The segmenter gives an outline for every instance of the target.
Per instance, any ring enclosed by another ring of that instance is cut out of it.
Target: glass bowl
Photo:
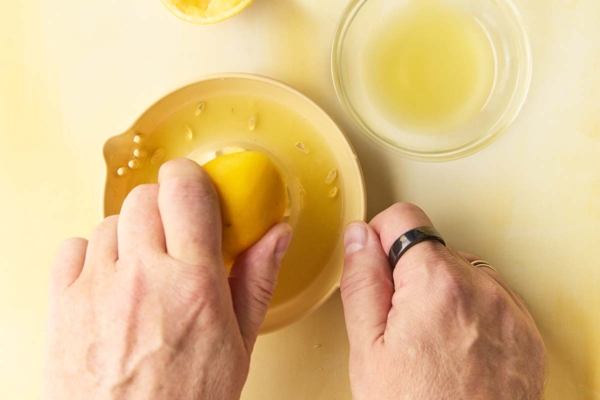
[[[418,0],[352,0],[344,12],[335,33],[332,55],[332,70],[334,86],[340,102],[354,121],[367,134],[365,135],[386,149],[394,151],[405,157],[422,161],[448,161],[469,155],[487,146],[500,136],[517,117],[525,101],[531,81],[532,67],[530,44],[518,10],[509,0],[430,0],[473,17],[484,31],[491,45],[495,70],[489,96],[479,111],[465,122],[450,129],[442,134],[432,134],[392,123],[372,99],[366,84],[363,54],[368,51],[372,37],[388,20],[390,15],[400,14]]]

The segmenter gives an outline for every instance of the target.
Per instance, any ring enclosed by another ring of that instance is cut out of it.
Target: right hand
[[[44,399],[82,399],[201,399],[220,400],[239,399],[248,374],[251,354],[274,291],[281,261],[291,240],[292,228],[284,224],[276,225],[257,243],[237,258],[228,280],[222,256],[221,237],[221,216],[218,196],[208,176],[198,164],[186,159],[166,162],[159,171],[159,184],[138,186],[127,196],[120,215],[108,218],[94,231],[90,240],[72,239],[60,248],[52,271],[47,363],[45,373]]]
[[[405,232],[420,226],[433,226],[428,217],[417,207],[410,204],[396,204],[376,217],[369,225],[358,221],[347,228],[345,237],[346,257],[341,289],[350,344],[350,374],[353,396],[358,399],[540,399],[543,395],[547,362],[545,346],[534,321],[523,302],[494,271],[488,268],[475,268],[469,263],[479,257],[464,253],[459,253],[436,242],[424,242],[414,246],[403,255],[393,273],[386,255],[394,241]]]

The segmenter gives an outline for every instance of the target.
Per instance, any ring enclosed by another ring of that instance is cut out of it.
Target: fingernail
[[[287,234],[279,239],[275,249],[275,257],[278,262],[282,261],[289,247],[292,238],[292,234]]]
[[[368,234],[366,224],[362,222],[356,222],[349,225],[346,229],[344,239],[345,252],[346,256],[353,254],[359,251],[366,246],[368,238]]]

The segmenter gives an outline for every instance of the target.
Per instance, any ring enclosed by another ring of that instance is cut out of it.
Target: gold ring
[[[499,274],[497,270],[493,267],[486,261],[482,260],[477,260],[470,263],[477,268],[488,268]]]

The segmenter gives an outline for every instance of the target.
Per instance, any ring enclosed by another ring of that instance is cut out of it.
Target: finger
[[[485,261],[481,256],[470,253],[450,249],[451,252],[464,263],[469,267],[473,267],[478,273],[484,273],[494,279],[499,278],[499,275],[495,269],[483,266],[479,267],[474,267],[476,266],[472,264],[476,261]]]
[[[478,255],[466,252],[461,251],[457,251],[457,254],[462,258],[468,262],[471,263],[475,261],[482,260],[482,257]]]
[[[150,253],[166,251],[164,234],[158,206],[158,199],[159,187],[155,184],[144,184],[136,187],[132,190],[124,201],[118,221],[117,235],[118,239],[118,258],[125,261],[135,258],[138,259]]]
[[[243,254],[238,257],[232,268],[229,280],[234,308],[240,329],[245,341],[248,352],[251,353],[260,327],[264,319],[274,292],[281,262],[289,246],[292,236],[292,228],[286,224],[279,224],[271,229],[263,238]]]
[[[504,280],[497,271],[494,271],[493,269],[485,267],[480,267],[475,269],[477,269],[478,273],[493,281],[503,289],[510,297],[517,306],[524,314],[524,315],[533,320],[533,318],[529,310],[528,304],[523,296],[514,291]]]
[[[461,259],[463,263],[467,265],[468,267],[472,267],[477,273],[486,275],[497,281],[502,286],[506,285],[502,281],[502,279],[497,271],[493,268],[482,266],[477,267],[472,264],[476,261],[483,261],[487,263],[483,257],[471,253],[450,249],[451,252],[454,253],[457,258]]]
[[[117,261],[118,257],[118,244],[117,233],[119,217],[117,214],[104,219],[93,232],[90,238],[86,255],[86,265],[89,265],[97,263],[113,263]]]
[[[84,265],[88,241],[81,238],[73,238],[64,242],[59,248],[52,264],[50,279],[50,290],[52,297],[67,289],[71,285],[75,282],[80,275]]]
[[[489,268],[477,267],[473,266],[473,262],[478,261],[482,261],[483,259],[481,256],[474,254],[466,252],[454,250],[452,247],[448,249],[461,261],[463,265],[467,266],[470,270],[472,268],[475,273],[481,274],[485,274],[484,269],[488,269],[488,270],[493,272],[493,270]]]
[[[458,264],[451,253],[443,244],[433,241],[427,241],[418,244],[409,249],[399,260],[394,270],[394,281],[397,289],[413,278],[421,277],[424,272],[438,268],[446,268]],[[417,206],[407,203],[397,203],[374,218],[370,224],[379,236],[384,251],[387,255],[391,246],[401,235],[413,229],[424,226],[433,227],[433,224],[426,214]]]
[[[497,270],[495,266],[494,269],[481,266],[483,267],[474,267],[477,273],[493,280],[505,290],[519,307],[522,310],[529,314],[527,301],[521,295],[517,293],[506,283]],[[484,258],[478,255],[460,251],[456,251],[457,255],[462,258],[468,263],[472,265],[473,261],[485,260]]]
[[[160,188],[158,202],[165,234],[167,251],[174,258],[189,264],[195,265],[206,263],[213,265],[222,263],[221,247],[222,233],[222,226],[218,196],[208,176],[198,164],[188,159],[178,159],[165,163],[161,168],[159,174]]]
[[[412,229],[424,226],[434,227],[434,225],[426,214],[418,207],[409,203],[397,203],[387,209],[375,217],[370,224],[378,234],[381,240],[382,247],[387,255],[393,243],[403,234]]]
[[[391,305],[394,288],[389,262],[381,246],[379,238],[374,230],[364,222],[356,222],[349,225],[345,232],[344,242],[346,255],[341,285],[341,292],[347,328],[351,346],[362,347],[369,346],[384,334]]]

